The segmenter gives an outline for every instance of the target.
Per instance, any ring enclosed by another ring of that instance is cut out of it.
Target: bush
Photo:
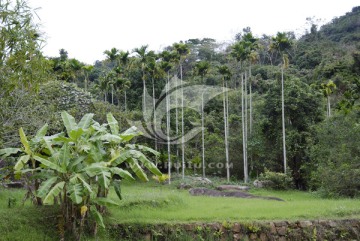
[[[359,115],[354,111],[346,115],[335,115],[316,127],[318,140],[310,149],[310,163],[309,168],[311,175],[310,183],[311,189],[316,190],[322,197],[349,197],[351,198],[360,196],[360,134]]]
[[[351,198],[360,197],[360,168],[353,165],[343,164],[336,168],[332,164],[324,166],[326,165],[320,167],[312,178],[317,180],[318,184],[318,193],[323,197],[331,198],[344,197],[349,197]],[[315,182],[315,180],[311,181]]]
[[[263,183],[263,187],[278,190],[286,190],[291,189],[294,187],[293,178],[288,174],[281,173],[269,171],[270,170],[265,170],[265,172],[260,174],[259,180]]]

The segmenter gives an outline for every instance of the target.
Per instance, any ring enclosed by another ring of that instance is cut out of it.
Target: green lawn
[[[263,196],[272,196],[282,198],[284,202],[270,200],[221,197],[191,196],[187,190],[179,190],[172,186],[161,185],[153,182],[147,183],[125,183],[122,188],[123,196],[120,207],[112,207],[109,219],[112,223],[122,223],[131,222],[148,223],[181,222],[206,221],[210,222],[215,221],[253,221],[286,220],[321,219],[360,218],[360,199],[323,199],[313,194],[307,192],[293,191],[278,191],[256,190],[249,191],[253,194]]]
[[[330,219],[360,218],[360,199],[323,199],[310,193],[297,191],[277,191],[255,190],[250,191],[256,195],[280,197],[284,202],[269,200],[220,197],[191,196],[187,190],[178,190],[174,185],[170,186],[162,185],[151,181],[147,183],[134,182],[122,184],[123,199],[118,207],[110,207],[110,213],[106,218],[106,222],[114,224],[129,223],[168,223],[241,221],[245,222],[277,220]],[[50,206],[40,207],[33,206],[28,200],[24,206],[20,205],[25,192],[21,190],[6,190],[0,188],[0,240],[18,241],[29,240],[58,240],[57,220],[58,210]],[[100,240],[111,240],[110,234],[102,229],[99,235]],[[8,198],[14,198],[18,201],[14,207],[8,207]],[[111,197],[117,201],[115,194],[110,193]],[[84,236],[84,240],[96,240]]]

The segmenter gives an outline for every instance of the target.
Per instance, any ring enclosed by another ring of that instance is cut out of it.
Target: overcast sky
[[[354,7],[360,5],[359,0],[344,0],[340,1],[318,0],[304,0],[300,1],[284,0],[251,0],[245,1],[235,0],[102,0],[30,0],[30,5],[34,8],[41,8],[37,10],[42,27],[42,31],[46,33],[47,44],[43,50],[46,56],[58,56],[59,50],[63,48],[68,51],[69,57],[77,59],[88,64],[92,64],[97,60],[105,59],[103,52],[114,47],[125,51],[148,44],[151,49],[156,51],[181,40],[185,41],[191,38],[202,38],[206,37],[213,38],[219,41],[231,41],[236,33],[240,32],[245,27],[250,26],[254,34],[258,36],[265,34],[272,35],[279,31],[294,31],[299,33],[304,31],[307,17],[314,17],[329,23],[333,18],[343,15]]]

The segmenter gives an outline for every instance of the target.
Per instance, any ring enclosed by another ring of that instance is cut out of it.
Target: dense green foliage
[[[359,158],[360,154],[360,148],[359,144],[360,138],[360,131],[358,121],[358,114],[352,113],[344,117],[342,116],[337,116],[318,125],[316,131],[316,135],[318,138],[315,145],[311,149],[311,160],[313,160],[309,167],[312,171],[311,177],[312,179],[313,189],[319,189],[322,194],[329,197],[347,196],[352,197],[360,196],[360,162]]]

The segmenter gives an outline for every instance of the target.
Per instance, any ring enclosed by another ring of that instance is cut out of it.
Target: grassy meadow
[[[258,196],[267,196],[278,197],[285,201],[278,201],[253,198],[249,199],[245,198],[223,197],[191,196],[187,190],[180,190],[176,189],[175,184],[170,186],[158,184],[152,181],[145,183],[124,183],[122,190],[123,196],[120,207],[111,207],[109,219],[110,223],[119,223],[134,222],[138,223],[191,222],[201,221],[206,222],[221,221],[254,221],[287,220],[321,219],[360,218],[360,199],[323,199],[312,193],[297,191],[278,191],[258,189],[249,192]]]
[[[240,221],[244,222],[278,220],[335,219],[360,218],[360,199],[323,199],[312,193],[296,191],[277,191],[258,189],[251,189],[250,193],[260,196],[269,196],[281,198],[285,201],[268,200],[253,198],[249,199],[245,198],[221,197],[191,196],[187,190],[180,190],[176,188],[176,183],[169,185],[161,185],[152,180],[148,183],[136,182],[124,182],[122,186],[123,199],[118,206],[110,207],[106,220],[107,224],[137,223],[144,224],[171,223]],[[57,208],[50,206],[37,207],[26,201],[24,207],[21,203],[26,191],[17,189],[6,189],[0,188],[0,219],[1,241],[46,240],[58,240],[57,216],[58,212]],[[112,240],[106,230],[100,230],[98,236],[99,240]],[[117,200],[115,193],[110,193],[111,199]],[[97,240],[94,238],[84,237],[83,240]],[[16,201],[11,203],[9,208],[9,199]]]

